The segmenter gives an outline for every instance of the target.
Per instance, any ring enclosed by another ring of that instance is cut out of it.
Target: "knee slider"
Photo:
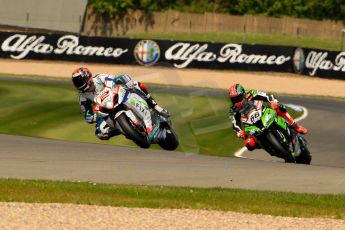
[[[245,139],[244,142],[244,146],[247,147],[248,150],[251,151],[255,149],[256,143],[256,138],[254,137],[249,137]]]
[[[103,121],[98,122],[96,128],[95,134],[99,139],[104,140],[108,140],[110,138],[109,133],[109,129],[110,129],[107,123],[103,120]]]

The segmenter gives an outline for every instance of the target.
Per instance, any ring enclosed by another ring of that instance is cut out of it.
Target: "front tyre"
[[[293,163],[296,161],[290,152],[290,151],[283,147],[283,146],[279,141],[274,132],[268,132],[266,138],[275,153],[275,155],[279,157],[284,159],[286,163]]]
[[[148,148],[150,147],[150,143],[148,139],[136,130],[134,126],[129,119],[123,112],[122,114],[117,117],[116,120],[124,132],[126,137],[132,140],[140,147],[143,148]]]

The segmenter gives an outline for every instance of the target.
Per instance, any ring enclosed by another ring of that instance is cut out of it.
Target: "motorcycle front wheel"
[[[149,140],[135,129],[127,116],[123,113],[117,117],[116,120],[119,124],[124,132],[127,138],[131,139],[134,142],[140,147],[143,148],[148,148],[150,147],[150,143]]]
[[[274,132],[267,132],[266,139],[270,146],[273,150],[276,156],[284,159],[286,163],[294,163],[295,161],[295,160],[291,153],[285,148],[282,145],[279,141]]]

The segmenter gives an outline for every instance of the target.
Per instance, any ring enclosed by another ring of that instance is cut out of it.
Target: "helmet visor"
[[[88,90],[89,88],[88,80],[91,79],[87,76],[82,76],[84,75],[80,72],[78,72],[72,75],[72,81],[75,87],[76,88],[80,91],[84,92]]]
[[[240,94],[234,97],[232,97],[230,98],[232,103],[235,104],[242,101],[244,97],[242,96],[244,95]]]
[[[77,89],[82,91],[86,89],[85,88],[87,87],[87,82],[85,82],[85,81],[82,77],[81,75],[77,75],[79,76],[74,76],[72,79],[72,81],[74,85]]]

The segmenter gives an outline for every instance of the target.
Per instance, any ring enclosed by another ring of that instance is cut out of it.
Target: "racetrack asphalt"
[[[261,190],[299,192],[297,193],[345,193],[345,168],[340,168],[324,166],[313,166],[289,164],[276,162],[252,160],[236,158],[215,157],[203,155],[134,148],[118,147],[105,145],[59,141],[36,138],[0,135],[1,152],[0,157],[0,176],[4,178],[37,179],[80,181],[99,183],[124,184],[159,185],[198,187],[210,187],[239,188]]]
[[[147,150],[136,148],[117,147],[105,145],[60,141],[37,138],[0,135],[0,178],[36,179],[86,181],[101,183],[125,184],[165,185],[178,186],[239,188],[260,190],[281,191],[304,193],[345,193],[345,152],[342,146],[345,139],[344,121],[345,115],[345,101],[322,98],[282,96],[281,102],[305,106],[309,111],[308,117],[300,123],[309,128],[309,133],[306,137],[309,142],[309,147],[313,157],[312,165],[304,165],[286,164],[259,151],[250,152],[253,157],[256,153],[258,160],[216,157],[185,153],[154,150]],[[219,93],[211,90],[211,94],[219,95]]]

